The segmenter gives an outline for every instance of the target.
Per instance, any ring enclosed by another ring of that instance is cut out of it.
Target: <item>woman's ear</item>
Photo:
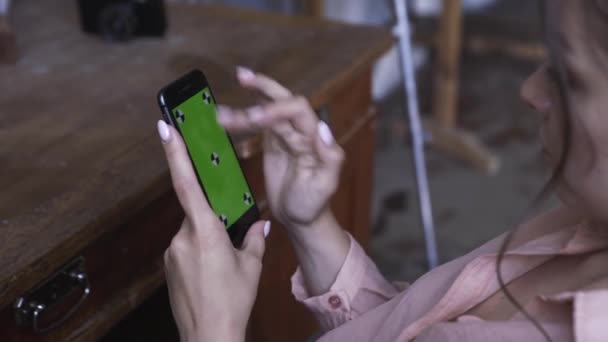
[[[546,74],[547,70],[547,64],[543,64],[531,75],[527,79],[522,86],[520,92],[520,96],[524,102],[536,111],[540,113],[544,113],[551,107],[551,98],[548,87],[548,82]]]

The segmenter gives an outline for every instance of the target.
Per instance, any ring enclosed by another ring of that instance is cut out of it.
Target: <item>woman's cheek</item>
[[[605,177],[601,177],[599,171],[602,167],[600,160],[596,158],[597,154],[589,131],[580,119],[576,118],[571,120],[570,131],[570,146],[567,152],[567,160],[564,172],[564,179],[567,184],[570,195],[583,210],[589,213],[594,212],[597,205],[598,197],[598,189],[602,189],[606,182]]]
[[[543,139],[543,143],[550,160],[551,166],[553,167],[557,167],[562,157],[562,153],[564,144],[564,140],[565,138],[560,128],[561,127],[558,122],[557,115],[551,115],[547,120],[543,122],[543,126],[541,129],[541,138]]]

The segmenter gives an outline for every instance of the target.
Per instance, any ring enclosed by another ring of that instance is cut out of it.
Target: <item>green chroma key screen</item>
[[[254,205],[254,200],[226,131],[217,121],[215,104],[208,87],[173,109],[173,116],[178,125],[198,175],[211,206],[220,219],[229,227],[234,223]]]

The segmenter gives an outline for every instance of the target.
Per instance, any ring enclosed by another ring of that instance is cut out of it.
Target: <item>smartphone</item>
[[[259,210],[237,156],[230,137],[223,127],[217,121],[215,98],[204,74],[198,70],[194,70],[160,90],[158,94],[158,100],[164,120],[175,128],[183,138],[200,185],[211,207],[219,219],[225,226],[234,246],[240,247],[247,232],[251,225],[259,219]]]

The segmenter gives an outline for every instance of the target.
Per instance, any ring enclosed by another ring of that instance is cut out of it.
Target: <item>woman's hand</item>
[[[264,95],[269,100],[258,106],[244,109],[234,109],[223,107],[218,108],[218,120],[231,132],[259,131],[263,133],[264,141],[264,168],[267,196],[272,213],[286,228],[292,242],[309,291],[313,295],[324,293],[331,286],[343,264],[350,248],[350,239],[338,224],[329,207],[329,200],[338,187],[341,167],[344,159],[344,152],[335,140],[328,126],[319,120],[307,100],[302,97],[293,96],[291,92],[275,81],[263,75],[254,73],[247,69],[239,68],[237,73],[241,85]]]
[[[270,222],[258,222],[249,230],[241,250],[234,248],[223,225],[210,207],[200,187],[183,142],[176,130],[159,120],[158,127],[170,169],[173,185],[186,215],[184,222],[165,253],[165,270],[172,310],[179,330],[182,341],[244,341],[246,326],[256,297],[265,246],[265,238],[270,228]]]
[[[320,121],[305,97],[293,96],[290,91],[275,81],[263,75],[254,73],[247,69],[239,68],[238,73],[239,81],[244,87],[258,91],[271,100],[260,106],[238,110],[220,106],[218,112],[219,121],[231,132],[258,130],[264,132],[264,166],[267,194],[271,210],[276,218],[288,228],[297,228],[311,226],[319,217],[328,212],[329,199],[337,189],[340,171],[344,156],[343,150],[336,142],[329,128],[324,122]]]

